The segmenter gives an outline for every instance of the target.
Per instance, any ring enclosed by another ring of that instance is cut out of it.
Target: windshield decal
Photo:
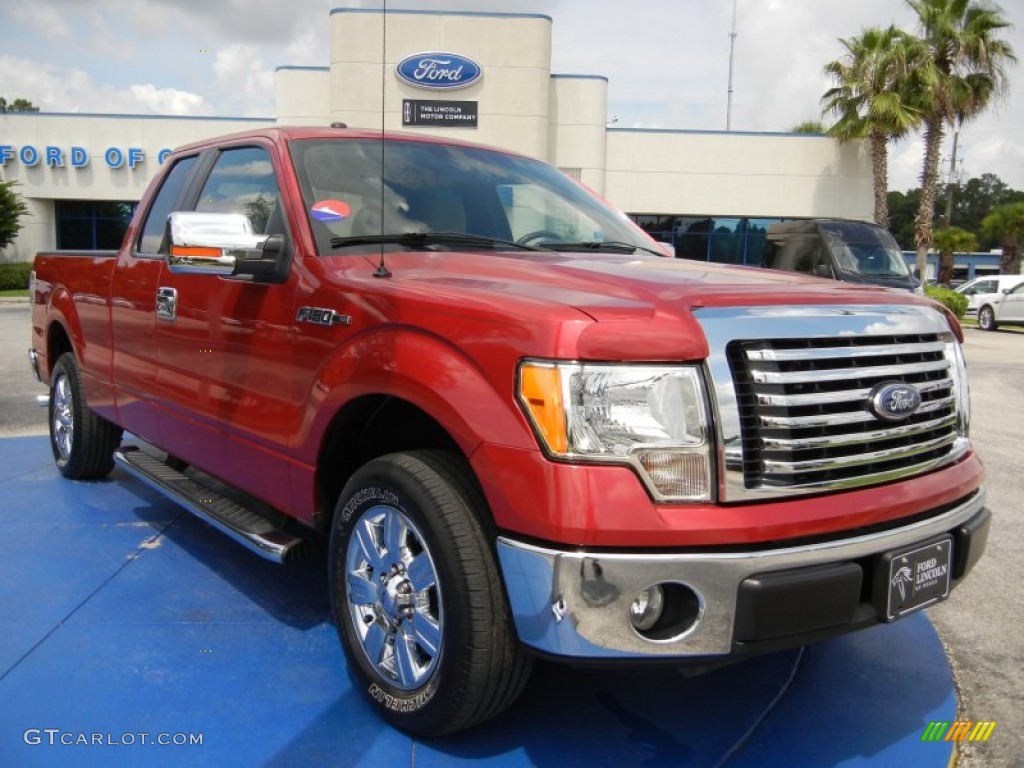
[[[347,218],[351,213],[350,207],[347,203],[337,200],[326,200],[315,203],[310,209],[310,214],[316,220],[327,223],[332,222],[340,222]]]

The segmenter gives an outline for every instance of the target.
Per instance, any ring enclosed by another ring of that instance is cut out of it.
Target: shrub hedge
[[[967,297],[948,288],[932,285],[928,285],[925,289],[925,294],[929,297],[943,304],[955,314],[959,318],[963,317],[967,309],[968,301]]]
[[[27,289],[29,284],[29,277],[33,266],[31,262],[18,262],[14,263],[4,263],[0,264],[0,290],[6,290]]]

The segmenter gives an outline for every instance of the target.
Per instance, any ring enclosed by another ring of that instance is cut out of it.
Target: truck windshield
[[[556,248],[563,250],[576,243],[580,250],[606,252],[652,251],[653,244],[630,220],[552,166],[534,160],[487,149],[398,139],[341,138],[293,140],[289,147],[309,219],[320,253],[327,256],[349,247],[378,247],[384,243],[411,247],[428,243],[430,247],[489,248],[528,246],[538,249]],[[462,238],[409,238],[404,236],[435,233],[470,235]]]
[[[821,229],[826,243],[835,257],[836,265],[840,271],[869,278],[876,277],[904,278],[910,275],[909,270],[896,242],[889,232],[883,229],[856,222],[830,222],[821,224]]]

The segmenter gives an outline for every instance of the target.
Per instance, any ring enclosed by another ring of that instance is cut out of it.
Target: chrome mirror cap
[[[169,215],[170,244],[169,267],[171,272],[179,274],[209,274],[223,276],[233,275],[238,260],[260,258],[267,235],[255,235],[250,219],[242,213],[176,212]]]

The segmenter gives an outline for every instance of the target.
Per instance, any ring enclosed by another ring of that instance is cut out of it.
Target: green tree
[[[914,188],[906,192],[892,191],[887,194],[887,201],[889,213],[889,228],[900,246],[904,250],[913,250],[915,239],[915,221],[916,213],[919,207],[921,192],[920,188]]]
[[[918,271],[924,275],[928,249],[931,244],[938,176],[939,151],[947,128],[963,123],[983,112],[993,97],[1006,88],[1005,66],[1016,60],[1010,44],[998,38],[998,33],[1010,26],[999,7],[985,4],[983,0],[905,0],[918,16],[921,39],[927,51],[916,69],[921,78],[918,87],[919,105],[923,112],[925,150],[922,174],[922,194],[915,227]]]
[[[805,134],[826,134],[826,128],[822,122],[817,120],[806,120],[794,126],[790,129],[790,133]]]
[[[23,112],[39,112],[39,108],[33,105],[31,101],[21,98],[17,98],[12,102],[8,103],[4,97],[0,97],[0,114],[4,113]]]
[[[923,53],[920,41],[891,25],[885,29],[874,27],[863,30],[859,37],[839,39],[847,53],[824,66],[835,85],[822,96],[823,115],[836,115],[836,120],[827,132],[841,141],[868,138],[872,163],[874,194],[874,221],[883,226],[889,226],[887,199],[888,179],[888,143],[902,137],[919,124],[922,115],[909,95],[917,91],[915,62]]]
[[[1016,202],[997,206],[985,217],[982,223],[983,233],[988,237],[1000,243],[1003,250],[1000,262],[1001,273],[1015,275],[1021,273],[1021,246],[1024,241],[1024,202]]]
[[[973,233],[958,227],[947,226],[937,229],[934,233],[934,244],[940,255],[939,268],[937,282],[944,285],[949,285],[952,280],[954,265],[954,253],[975,251],[978,247],[978,239]]]
[[[987,250],[999,245],[998,241],[987,238],[983,235],[982,221],[997,206],[1013,202],[1024,202],[1024,192],[1010,188],[994,174],[986,173],[979,177],[970,179],[959,187],[954,196],[952,223],[978,235],[981,249]],[[940,192],[940,198],[945,194]]]
[[[18,183],[13,181],[0,181],[0,249],[6,248],[17,236],[21,228],[20,218],[28,213],[28,208],[20,196],[13,189]]]

